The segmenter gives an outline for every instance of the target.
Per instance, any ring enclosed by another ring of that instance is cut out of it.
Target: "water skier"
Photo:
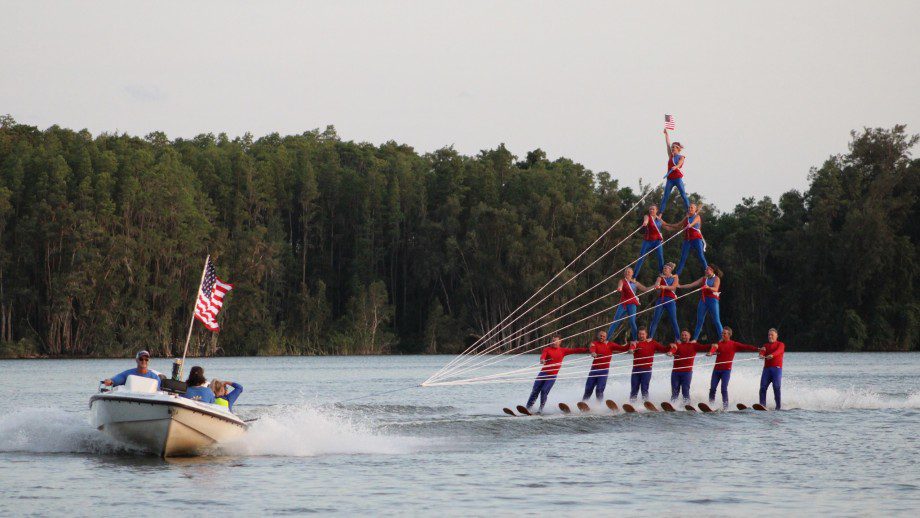
[[[631,378],[630,402],[635,400],[641,388],[642,398],[647,400],[652,371],[653,357],[655,353],[666,353],[670,351],[670,348],[648,338],[646,328],[643,327],[638,330],[638,335],[639,341],[633,343],[630,349],[634,356],[633,361],[633,368]]]
[[[701,230],[701,224],[702,220],[700,215],[698,206],[695,204],[690,204],[685,219],[681,223],[671,224],[664,222],[663,225],[667,230],[683,230],[685,234],[680,257],[675,273],[680,275],[686,263],[686,261],[691,250],[696,253],[704,270],[708,264],[705,257],[705,242]]]
[[[690,400],[690,386],[692,379],[694,359],[697,353],[709,351],[710,346],[702,344],[698,344],[690,342],[690,332],[686,329],[681,332],[681,341],[676,344],[671,344],[671,352],[668,353],[674,357],[673,366],[671,376],[671,403],[676,402],[678,395],[682,394],[684,403],[687,404]]]
[[[696,325],[693,334],[692,341],[696,342],[701,332],[707,314],[712,316],[712,321],[716,328],[718,335],[722,335],[723,328],[720,318],[720,308],[719,303],[720,299],[721,279],[723,273],[716,265],[707,265],[704,276],[690,284],[678,286],[681,288],[694,288],[702,285],[701,298],[698,304]]]
[[[732,364],[735,354],[740,351],[757,352],[758,347],[731,340],[733,332],[730,327],[723,327],[721,341],[712,345],[709,355],[717,354],[712,373],[709,394],[709,400],[710,404],[714,404],[717,387],[721,384],[721,393],[723,405],[723,409],[728,409],[728,386],[731,374]]]
[[[684,147],[678,142],[670,143],[669,134],[666,128],[664,132],[668,155],[667,173],[665,177],[667,180],[664,189],[663,197],[660,206],[659,212],[664,215],[672,189],[676,187],[685,204],[685,208],[689,208],[690,202],[686,194],[683,179],[682,168],[686,159],[680,153]]]
[[[637,281],[633,276],[633,269],[627,267],[617,289],[621,295],[620,301],[616,307],[614,315],[614,320],[611,324],[607,332],[608,337],[613,338],[623,320],[628,320],[631,331],[631,338],[634,342],[637,338],[636,312],[639,302],[634,288],[638,287],[644,290],[648,290],[648,288]]]
[[[584,394],[582,400],[585,401],[591,397],[592,392],[595,392],[597,400],[603,400],[604,391],[606,386],[611,358],[614,353],[621,353],[629,351],[629,346],[606,341],[607,333],[603,331],[597,332],[597,340],[593,341],[589,348],[589,352],[594,358],[586,382]]]
[[[764,360],[764,366],[760,383],[759,397],[759,401],[762,406],[766,406],[766,396],[767,388],[772,384],[775,401],[777,410],[781,409],[781,386],[783,358],[785,350],[785,343],[778,341],[778,333],[775,328],[771,328],[768,332],[768,341],[761,349]]]
[[[664,223],[658,211],[658,207],[653,205],[648,208],[648,214],[644,217],[642,225],[645,229],[644,237],[638,260],[635,264],[634,269],[636,278],[638,276],[647,254],[650,252],[657,258],[659,269],[659,274],[663,269],[664,262],[663,251],[663,237],[661,233],[661,228]]]
[[[674,342],[679,342],[679,327],[676,314],[676,290],[679,285],[679,279],[677,275],[672,274],[675,264],[669,261],[664,267],[662,273],[659,277],[656,287],[659,291],[659,296],[649,329],[649,336],[654,339],[657,327],[663,314],[667,312],[674,338]]]
[[[562,339],[560,335],[553,335],[550,345],[543,349],[540,359],[540,363],[544,365],[536,378],[530,396],[525,407],[530,410],[539,395],[540,399],[540,405],[539,412],[542,412],[546,402],[548,394],[556,380],[556,377],[561,367],[562,362],[565,356],[576,353],[587,353],[589,348],[565,348],[561,347]]]

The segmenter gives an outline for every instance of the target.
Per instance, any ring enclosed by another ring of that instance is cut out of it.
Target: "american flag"
[[[665,114],[664,119],[665,117],[665,129],[672,130],[676,129],[675,128],[675,124],[676,120],[674,116],[673,115]]]
[[[217,315],[222,307],[224,297],[226,293],[233,289],[232,285],[224,282],[217,278],[213,263],[208,259],[205,269],[204,279],[201,285],[195,309],[194,316],[210,330],[215,332],[219,332],[219,325],[216,319]]]

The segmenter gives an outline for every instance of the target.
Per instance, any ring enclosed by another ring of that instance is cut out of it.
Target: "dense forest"
[[[181,354],[205,255],[212,254],[220,277],[235,285],[219,318],[223,330],[215,335],[196,325],[191,352],[201,355],[431,353],[457,352],[501,320],[655,186],[623,187],[612,174],[592,172],[570,159],[549,160],[539,148],[519,159],[502,145],[467,157],[448,147],[425,155],[394,141],[378,146],[341,140],[332,127],[298,135],[230,138],[224,134],[172,140],[158,132],[141,137],[73,131],[54,126],[44,131],[0,117],[0,356],[120,356],[144,347],[159,355]],[[920,349],[920,305],[916,296],[920,209],[920,162],[909,155],[918,138],[900,127],[854,131],[848,152],[834,156],[810,172],[807,192],[788,191],[777,200],[745,198],[729,213],[703,205],[707,258],[723,269],[722,319],[742,341],[760,341],[769,327],[779,328],[782,339],[794,349],[903,351]],[[637,256],[642,237],[635,237],[533,311],[539,315],[599,281]],[[583,265],[627,235],[640,224],[644,203],[614,230]],[[697,297],[680,301],[680,324],[693,326]],[[679,256],[680,239],[667,244],[666,258]],[[664,218],[675,223],[681,215],[673,202]],[[640,280],[651,283],[654,268],[645,267]],[[605,300],[584,311],[611,306],[616,300]]]

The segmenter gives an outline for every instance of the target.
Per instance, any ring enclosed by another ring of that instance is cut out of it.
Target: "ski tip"
[[[752,408],[759,411],[767,411],[768,409],[764,406],[758,403],[752,405]]]
[[[617,404],[612,400],[607,399],[605,402],[606,406],[612,411],[616,412],[620,410]]]
[[[671,403],[667,402],[662,402],[660,405],[663,410],[667,412],[675,412],[676,410],[674,406]]]
[[[559,403],[558,406],[559,408],[562,412],[567,414],[571,412],[570,408],[567,404],[563,403]]]
[[[627,403],[622,405],[623,410],[628,413],[635,413],[636,409],[630,404]]]
[[[695,412],[697,411],[696,408],[691,405],[685,405],[685,410],[689,412]]]
[[[502,409],[504,413],[509,415],[512,416],[516,416],[515,412],[509,408],[506,407]]]
[[[699,403],[698,406],[700,410],[706,413],[710,413],[714,410],[705,403]]]
[[[580,411],[585,412],[589,412],[590,408],[588,404],[584,402],[578,402],[576,406],[577,406]]]
[[[522,405],[518,405],[516,408],[518,412],[524,415],[528,416],[533,415],[527,408]]]
[[[649,401],[644,401],[643,405],[646,409],[653,412],[657,412],[659,410],[658,409],[653,403]]]
[[[745,405],[740,403],[739,402],[736,406],[738,410],[746,410],[749,408]]]

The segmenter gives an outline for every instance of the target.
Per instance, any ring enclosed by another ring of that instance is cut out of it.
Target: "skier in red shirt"
[[[587,353],[589,348],[565,348],[561,347],[562,339],[560,335],[554,335],[549,346],[543,349],[540,359],[540,363],[543,364],[543,368],[537,376],[533,386],[532,391],[526,405],[526,409],[530,410],[539,395],[541,400],[539,412],[542,412],[545,405],[548,394],[556,380],[556,377],[561,367],[562,362],[565,356],[574,353]]]
[[[775,400],[777,410],[781,409],[781,386],[783,359],[785,348],[785,343],[778,341],[778,333],[775,328],[771,328],[768,332],[768,341],[761,349],[761,354],[764,359],[764,366],[760,383],[759,398],[760,405],[766,406],[766,395],[767,389],[772,383]]]
[[[710,349],[708,345],[693,343],[690,340],[691,336],[688,330],[684,329],[681,333],[681,342],[676,344],[671,344],[671,350],[668,354],[674,357],[673,367],[671,377],[671,386],[672,392],[671,399],[672,403],[676,402],[678,395],[682,393],[683,399],[685,404],[689,403],[690,397],[689,393],[692,377],[694,360],[697,353],[702,352],[706,352]]]
[[[648,338],[645,326],[638,329],[638,335],[639,341],[632,344],[630,350],[634,356],[633,363],[633,369],[631,377],[631,383],[630,400],[634,402],[641,388],[642,398],[648,400],[648,393],[654,354],[669,352],[670,348]]]
[[[721,382],[721,393],[723,404],[723,409],[728,408],[728,386],[731,374],[732,364],[735,354],[740,351],[757,352],[758,348],[756,346],[744,344],[731,340],[733,330],[729,327],[724,327],[722,333],[722,340],[713,345],[708,355],[717,354],[716,360],[712,372],[709,399],[710,404],[714,403],[717,388]]]
[[[588,349],[589,353],[594,357],[586,382],[584,395],[582,400],[585,401],[591,397],[592,392],[596,392],[596,397],[598,401],[602,400],[608,377],[610,361],[613,354],[626,352],[629,350],[629,346],[606,341],[607,333],[603,331],[597,332],[597,340],[593,341]]]

